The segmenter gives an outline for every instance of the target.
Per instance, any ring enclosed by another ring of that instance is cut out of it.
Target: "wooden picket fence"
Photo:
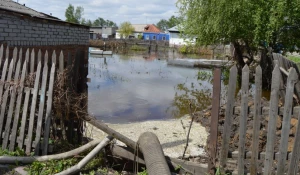
[[[22,57],[22,49],[14,48],[13,53],[13,57],[9,59],[9,47],[5,49],[3,45],[0,46],[0,67],[2,71],[0,83],[0,97],[1,101],[0,118],[0,144],[2,145],[2,149],[8,149],[13,152],[18,147],[25,150],[28,155],[34,150],[36,155],[38,155],[41,149],[44,156],[48,153],[48,146],[50,131],[50,126],[52,118],[51,114],[52,110],[52,105],[53,87],[55,75],[57,58],[55,50],[52,54],[52,61],[49,60],[48,52],[46,51],[43,57],[39,49],[36,60],[34,48],[29,54],[29,49],[26,50],[25,58]],[[63,53],[60,51],[59,62],[59,71],[63,71],[64,65]],[[34,82],[25,84],[29,77],[34,77]],[[51,68],[48,68],[49,64]]]
[[[293,107],[293,98],[295,85],[299,80],[298,75],[295,69],[291,68],[288,73],[285,95],[285,101],[283,109],[278,107],[279,101],[279,97],[281,74],[280,68],[277,63],[273,70],[272,74],[271,97],[269,107],[261,107],[262,81],[262,70],[260,66],[256,67],[255,80],[255,89],[253,115],[253,129],[251,150],[246,150],[245,146],[247,126],[247,119],[249,112],[248,102],[249,100],[249,68],[247,65],[243,68],[242,73],[241,100],[241,106],[237,108],[235,106],[235,93],[237,78],[237,69],[234,65],[230,70],[229,87],[227,96],[228,96],[226,107],[224,129],[223,127],[222,143],[219,156],[219,166],[224,173],[228,164],[229,147],[233,115],[239,112],[239,145],[238,150],[230,153],[231,158],[237,157],[237,174],[241,175],[247,173],[255,175],[259,173],[268,174],[275,174],[280,175],[285,173],[290,174],[297,174],[300,156],[299,154],[300,138],[300,129],[298,128],[300,120],[298,120],[297,129],[292,153],[288,153],[287,151],[292,111],[299,116],[300,112],[299,107]],[[267,136],[266,151],[259,150],[259,138],[261,117],[266,113],[266,108],[268,111],[269,118],[267,130]],[[276,136],[276,122],[279,116],[277,115],[283,115],[283,121],[280,139],[279,152],[274,152]],[[245,159],[250,159],[250,169],[246,169],[246,163]],[[263,168],[258,165],[259,160],[263,160]],[[262,172],[259,172],[259,168]]]

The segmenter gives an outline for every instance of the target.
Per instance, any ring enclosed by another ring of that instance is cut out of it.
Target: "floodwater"
[[[90,55],[89,60],[89,73],[88,78],[92,79],[88,84],[88,112],[100,120],[110,123],[124,123],[150,120],[178,118],[190,113],[190,103],[192,112],[195,110],[200,110],[204,109],[211,104],[212,89],[211,74],[211,70],[202,70],[195,68],[176,67],[167,65],[167,59],[172,59],[170,55],[158,55],[153,53],[149,54],[138,53],[126,54],[128,55],[116,54],[102,58],[98,57],[94,55]]]

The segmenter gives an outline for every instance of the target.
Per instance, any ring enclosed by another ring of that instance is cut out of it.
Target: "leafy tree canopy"
[[[168,20],[162,19],[156,24],[157,27],[164,31],[166,31],[166,30],[175,26],[178,24],[178,17],[175,17],[173,14]]]
[[[85,20],[86,19],[82,18],[84,11],[83,7],[80,6],[76,7],[76,10],[72,4],[69,4],[69,5],[65,12],[66,21],[68,22],[77,23],[85,22]]]
[[[97,26],[95,27],[101,26],[112,27],[116,27],[117,26],[116,23],[115,23],[112,21],[103,19],[103,18],[100,17],[98,18],[93,22],[92,26]]]
[[[119,28],[119,31],[122,39],[124,36],[124,38],[128,38],[130,34],[131,36],[132,32],[133,34],[134,28],[131,24],[130,22],[125,22],[121,23],[121,24]]]
[[[206,45],[220,43],[227,43],[231,42],[236,44],[241,43],[251,50],[256,50],[258,46],[271,47],[275,49],[280,46],[282,51],[293,51],[300,46],[300,0],[248,0],[244,1],[238,0],[234,0],[230,1],[226,0],[212,0],[208,1],[204,0],[177,0],[177,6],[179,10],[180,30],[184,31],[184,34],[189,37],[197,37],[197,42],[202,45]]]

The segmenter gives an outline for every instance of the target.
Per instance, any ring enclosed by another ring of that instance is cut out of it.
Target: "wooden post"
[[[220,68],[216,68],[214,69],[213,88],[212,108],[212,109],[210,133],[210,141],[209,145],[210,159],[208,163],[208,172],[213,175],[215,174],[215,169],[214,169],[216,161],[217,152],[217,148],[218,128],[219,113],[220,105],[220,100],[221,80],[221,70]]]

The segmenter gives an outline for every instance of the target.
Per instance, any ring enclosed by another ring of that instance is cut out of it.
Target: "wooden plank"
[[[300,127],[299,129],[300,125],[300,113],[298,113],[298,119],[297,128],[296,132],[295,139],[294,143],[293,148],[291,159],[289,165],[288,174],[286,175],[294,175],[298,173],[298,168],[300,157]]]
[[[4,49],[3,44],[1,44],[0,51],[0,63],[2,63],[2,61],[4,58],[3,57],[4,53]]]
[[[41,56],[42,58],[41,49],[39,49],[38,54],[38,61],[37,59],[38,63],[41,62]]]
[[[19,133],[19,136],[17,140],[18,144],[18,147],[22,149],[23,147],[24,138],[25,134],[25,128],[27,119],[27,115],[29,100],[31,89],[29,88],[25,88],[25,96],[23,110],[22,116],[21,125]],[[27,67],[27,62],[26,65]]]
[[[9,89],[8,87],[4,93],[2,100],[1,106],[0,121],[0,143],[2,139],[2,133],[4,132],[2,132],[4,120],[6,108],[7,99],[8,97]]]
[[[29,62],[29,56],[30,52],[29,51],[29,47],[26,51],[25,57],[25,61],[26,61],[28,65]]]
[[[34,123],[35,113],[37,97],[39,84],[40,77],[41,71],[41,61],[38,65],[36,75],[34,87],[32,94],[33,93],[31,106],[30,115],[29,125],[28,134],[28,139],[29,141],[27,145],[26,146],[26,154],[30,154],[31,150],[32,139]]]
[[[5,82],[7,72],[8,60],[9,59],[6,59],[4,64],[1,76],[0,87],[0,99],[2,99],[2,95]]]
[[[51,69],[49,84],[48,93],[47,106],[45,120],[45,129],[44,133],[43,148],[43,155],[47,155],[48,151],[48,144],[50,131],[51,117],[52,104],[53,98],[52,100],[53,93],[53,89],[55,73],[55,63],[53,63]]]
[[[11,88],[11,92],[10,99],[9,108],[7,117],[5,131],[2,147],[2,149],[7,149],[8,143],[9,138],[11,129],[11,125],[14,109],[16,97],[16,91],[17,85],[14,85],[9,88]],[[19,76],[21,64],[19,60],[18,62],[14,78],[15,83],[17,83],[18,80],[19,82]],[[14,64],[13,60],[12,62],[11,60],[12,64]],[[13,55],[16,56],[18,55]],[[14,150],[9,150],[12,151]]]
[[[247,126],[248,105],[248,101],[249,81],[249,68],[247,64],[246,64],[242,70],[242,78],[241,97],[241,111],[239,131],[239,145],[238,149],[239,153],[238,160],[238,173],[242,175],[243,173],[244,175],[244,163],[245,145],[245,141]]]
[[[257,66],[256,68],[255,81],[255,88],[254,107],[253,131],[252,150],[253,154],[251,158],[250,174],[253,175],[257,175],[258,171],[258,167],[257,161],[258,163],[259,139],[260,126],[261,114],[261,104],[262,84],[262,70],[260,66]]]
[[[298,76],[296,70],[293,68],[291,68],[287,81],[286,94],[285,99],[284,110],[282,126],[281,134],[279,151],[279,155],[277,171],[277,175],[281,175],[284,174],[287,154],[288,141],[290,128],[291,114],[291,113],[293,102],[294,86],[297,80],[298,80]]]
[[[55,63],[56,65],[56,54],[55,49],[52,54],[52,63]]]
[[[35,143],[35,155],[39,155],[39,146],[38,146],[40,142],[41,134],[42,124],[44,111],[45,101],[46,88],[48,76],[48,65],[46,64],[44,64],[43,71],[42,86],[41,84],[40,97],[39,109],[38,113],[37,126],[35,134],[36,134]]]
[[[9,46],[7,44],[5,55],[5,59],[8,59],[9,57]]]
[[[20,112],[21,104],[23,93],[25,77],[27,69],[27,65],[26,60],[23,64],[22,72],[20,81],[18,94],[16,108],[15,107],[14,121],[12,131],[11,137],[10,141],[9,150],[14,150],[16,139],[17,132],[18,128]],[[19,59],[19,62],[22,63],[22,59]]]
[[[30,66],[30,73],[34,73],[35,72],[34,68],[35,62],[35,52],[33,48],[31,52]]]
[[[59,58],[59,71],[62,72],[63,72],[64,68],[64,60],[63,53],[61,50]]]
[[[17,62],[17,58],[18,50],[16,46],[13,51],[13,61],[12,59],[13,63],[13,67],[15,67],[15,63]]]
[[[9,66],[8,74],[5,83],[6,81],[5,88],[9,87],[9,83],[10,83],[13,71],[14,62],[12,59]]]
[[[44,65],[46,63],[48,66],[48,51],[46,50],[44,58]]]
[[[209,173],[215,174],[215,172],[212,172],[215,167],[216,162],[217,150],[218,129],[219,114],[220,106],[220,101],[221,81],[221,69],[219,68],[215,68],[214,71],[213,76],[214,74],[213,83],[213,89],[212,108],[210,136],[210,144],[207,146],[209,146],[210,156],[211,158],[208,165],[208,169]]]
[[[225,117],[224,130],[222,140],[222,146],[220,156],[220,167],[222,172],[224,172],[224,169],[226,165],[228,151],[229,149],[229,145],[231,130],[232,118],[234,103],[236,86],[237,74],[237,69],[235,65],[230,69],[229,86],[230,88],[228,89],[227,102],[226,106]]]
[[[281,76],[278,64],[277,63],[272,73],[271,95],[270,104],[269,116],[268,129],[267,139],[266,152],[264,166],[264,175],[271,175],[272,173],[272,169],[274,154],[274,149],[276,134],[276,123],[278,116],[278,110],[279,94],[280,80],[280,76]]]
[[[23,52],[22,54],[22,48],[20,48],[19,52],[19,56],[18,60],[21,60],[21,65],[22,65],[24,61],[22,60],[22,56]]]

